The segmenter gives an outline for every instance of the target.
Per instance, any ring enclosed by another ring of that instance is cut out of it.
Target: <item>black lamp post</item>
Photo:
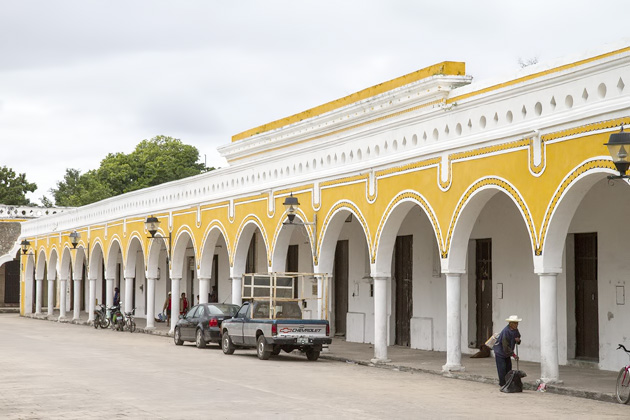
[[[287,196],[282,204],[285,206],[288,222],[283,223],[286,225],[305,225],[312,226],[313,240],[312,248],[313,256],[314,258],[316,256],[317,232],[317,215],[315,212],[313,215],[313,222],[309,222],[306,218],[302,223],[294,223],[295,218],[298,208],[300,204],[298,201],[297,197],[294,197],[291,192],[290,196]]]
[[[297,210],[297,209],[300,204],[298,201],[297,197],[293,197],[292,193],[291,192],[290,196],[286,197],[284,202],[283,204],[285,207],[289,224],[293,224]]]
[[[69,234],[69,236],[70,240],[74,250],[76,248],[81,237],[79,233],[76,230]]]
[[[24,239],[20,244],[21,246],[22,254],[25,255],[27,254],[28,249],[30,245],[30,241],[29,241],[26,239]]]
[[[159,229],[160,223],[161,223],[157,217],[151,216],[146,219],[145,224],[146,230],[152,235],[148,239],[168,238],[167,260],[167,264],[170,264],[171,242],[171,236],[170,231],[167,237],[162,236],[158,237],[155,236]]]
[[[630,165],[630,132],[625,132],[622,125],[620,132],[614,133],[610,135],[608,143],[605,143],[608,149],[616,168],[619,172],[619,175],[614,175],[608,176],[608,179],[626,179],[630,178],[626,173]]]

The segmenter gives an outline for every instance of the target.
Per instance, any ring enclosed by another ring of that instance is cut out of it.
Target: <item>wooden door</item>
[[[493,332],[492,311],[492,239],[476,239],[476,323],[477,327],[476,348],[482,345]]]
[[[334,265],[334,281],[335,315],[335,335],[346,335],[346,318],[348,310],[348,288],[349,266],[349,245],[348,240],[339,240],[336,245]]]
[[[210,288],[208,302],[214,301],[218,302],[219,290],[219,255],[215,254],[213,257],[212,268],[212,284]],[[214,288],[215,294],[211,300],[213,288]]]
[[[575,268],[576,321],[576,357],[595,360],[599,360],[598,302],[598,285],[597,272],[598,268],[597,255],[597,233],[574,234]]]
[[[410,346],[410,325],[413,314],[413,235],[407,235],[396,237],[395,252],[394,275],[396,293],[395,306],[395,345]]]
[[[286,272],[290,272],[295,273],[299,272],[299,245],[289,245],[287,252],[286,267]],[[298,297],[298,281],[294,281],[293,286],[294,288],[293,293],[293,297],[296,298]]]
[[[249,247],[247,255],[246,260],[245,274],[251,274],[256,273],[256,256],[257,252],[256,247],[256,231],[252,237]]]
[[[4,303],[9,303],[14,304],[20,302],[20,264],[19,260],[12,260],[5,263],[5,292]]]

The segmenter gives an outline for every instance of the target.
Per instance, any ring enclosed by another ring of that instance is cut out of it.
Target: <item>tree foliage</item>
[[[57,206],[80,206],[88,204],[128,192],[199,174],[214,168],[206,168],[203,163],[198,163],[199,153],[196,147],[184,144],[180,140],[165,136],[157,136],[150,140],[142,140],[131,153],[110,153],[102,160],[99,168],[82,174],[77,169],[67,168],[63,181],[57,182],[57,188],[51,190]]]
[[[14,170],[3,165],[0,169],[0,203],[8,205],[33,205],[26,196],[26,192],[34,192],[37,188],[36,184],[27,181],[25,173],[20,174],[16,174]]]

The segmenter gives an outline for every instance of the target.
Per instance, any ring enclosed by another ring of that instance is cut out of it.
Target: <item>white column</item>
[[[60,313],[59,320],[65,320],[66,318],[66,297],[67,279],[63,278],[60,278],[60,303],[59,301]]]
[[[36,298],[35,313],[36,315],[40,315],[42,311],[42,303],[43,289],[42,290],[43,283],[43,279],[36,279]]]
[[[113,300],[114,278],[107,278],[106,281],[106,306],[110,308],[113,304]]]
[[[317,285],[317,319],[323,319],[323,309],[324,305],[323,298],[324,294],[323,285],[324,284],[322,275],[316,275]]]
[[[134,292],[135,292],[133,288],[134,278],[132,277],[125,277],[125,295],[124,310],[125,312],[129,312],[133,310],[133,296]]]
[[[545,273],[539,274],[540,290],[540,320],[541,342],[540,350],[541,352],[541,380],[547,383],[559,383],[559,371],[557,321],[557,273]]]
[[[231,278],[232,282],[232,304],[241,305],[242,305],[242,277],[238,276],[240,277],[233,277]]]
[[[208,296],[209,292],[210,278],[206,277],[199,277],[199,302],[197,303],[208,303]]]
[[[48,281],[48,305],[47,312],[48,316],[52,316],[54,311],[54,303],[55,287],[54,289],[55,283],[55,279],[48,278],[50,279],[46,280]]]
[[[89,279],[88,310],[88,321],[89,323],[93,323],[94,319],[95,303],[96,282],[96,278],[91,278]]]
[[[147,318],[146,329],[149,330],[155,329],[155,283],[157,279],[153,278],[147,278],[147,306],[146,310]]]
[[[73,320],[79,320],[80,318],[81,295],[80,291],[81,285],[81,279],[74,279],[74,300],[73,307],[74,305],[73,314]]]
[[[443,371],[463,371],[464,367],[461,364],[461,273],[446,273],[446,287],[447,303],[446,307],[447,315],[447,326],[446,330],[447,334],[447,360],[445,365],[443,365]]]
[[[171,322],[170,333],[174,333],[174,327],[177,322],[179,318],[180,306],[179,308],[180,294],[180,282],[181,278],[171,278]]]
[[[381,276],[373,276],[374,286],[374,320],[375,324],[374,347],[374,357],[372,360],[373,363],[385,363],[390,361],[387,357],[387,286],[389,277]]]

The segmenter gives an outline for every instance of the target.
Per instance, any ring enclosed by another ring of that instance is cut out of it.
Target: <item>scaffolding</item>
[[[324,273],[307,273],[287,272],[281,273],[275,272],[268,274],[251,273],[243,275],[242,288],[242,299],[253,302],[256,306],[252,312],[252,318],[279,319],[328,319],[329,286],[331,276]]]

